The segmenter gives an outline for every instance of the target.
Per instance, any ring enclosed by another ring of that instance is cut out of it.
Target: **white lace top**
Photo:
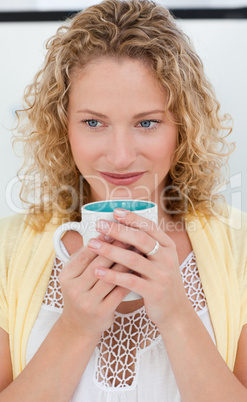
[[[145,306],[133,312],[128,314],[115,313],[115,319],[111,328],[104,332],[72,397],[72,402],[154,402],[182,402],[173,374],[162,338],[157,328],[148,317],[145,311]],[[45,297],[38,316],[30,335],[27,347],[26,362],[28,363],[62,312],[63,306],[63,299],[58,279],[58,275],[63,266],[56,257]],[[214,342],[215,338],[208,310],[197,267],[195,255],[192,251],[180,267],[186,293],[191,301],[195,310],[204,324]]]

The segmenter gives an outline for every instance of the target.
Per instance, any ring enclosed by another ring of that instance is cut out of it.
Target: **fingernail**
[[[114,240],[114,239],[107,235],[104,235],[104,240],[106,240],[108,242],[113,242]]]
[[[102,220],[98,220],[96,223],[96,229],[103,230],[101,231],[105,231],[109,230],[109,224],[106,222]]]
[[[106,273],[106,271],[102,269],[98,268],[96,268],[95,271],[95,275],[100,277],[104,277]]]
[[[119,217],[123,218],[126,217],[127,212],[126,210],[117,208],[117,209],[114,210],[114,214],[118,216]]]
[[[90,239],[88,243],[88,246],[95,249],[99,249],[101,246],[101,242],[98,241],[94,239]]]

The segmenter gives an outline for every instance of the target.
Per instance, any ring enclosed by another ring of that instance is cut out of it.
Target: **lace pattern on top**
[[[64,264],[56,257],[54,263],[53,268],[48,285],[45,296],[43,301],[43,305],[47,306],[50,310],[62,310],[64,305],[62,293],[58,277],[62,269]]]
[[[136,377],[138,357],[141,351],[145,350],[156,342],[159,335],[157,327],[151,321],[146,314],[144,306],[138,310],[129,314],[121,314],[115,311],[115,319],[111,328],[103,333],[98,345],[99,353],[96,371],[96,381],[104,387],[125,388],[132,385]]]
[[[206,300],[199,274],[197,266],[196,259],[194,252],[192,251],[180,267],[182,277],[184,286],[187,296],[191,302],[195,311],[199,313],[206,308]]]
[[[115,311],[115,319],[113,325],[106,331],[102,335],[97,347],[98,353],[98,358],[95,373],[95,380],[98,386],[109,389],[117,388],[121,389],[132,386],[137,376],[138,356],[145,350],[158,342],[161,337],[156,326],[151,321],[146,314],[145,307],[128,314],[121,314]],[[180,267],[182,277],[186,293],[196,312],[200,313],[207,308],[206,301],[201,282],[196,262],[195,254],[192,251]],[[63,299],[58,277],[60,272],[63,267],[63,263],[56,257],[47,290],[42,304],[48,309],[58,311],[63,309]]]

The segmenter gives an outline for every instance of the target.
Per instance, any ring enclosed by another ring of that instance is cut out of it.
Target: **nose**
[[[126,130],[122,129],[120,130],[115,130],[112,134],[109,139],[107,153],[107,160],[116,170],[121,171],[125,170],[132,165],[136,158],[136,148],[134,139],[133,135]]]

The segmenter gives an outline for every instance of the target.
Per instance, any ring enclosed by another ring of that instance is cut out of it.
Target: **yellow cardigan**
[[[236,210],[232,209],[228,220],[221,216],[212,218],[200,217],[186,217],[186,226],[196,257],[203,288],[205,293],[217,343],[217,348],[229,367],[233,370],[239,336],[243,325],[247,322],[247,244],[246,240],[247,226],[247,215]],[[0,326],[9,333],[10,346],[14,378],[22,371],[26,363],[26,349],[29,335],[39,311],[45,294],[53,264],[55,255],[53,247],[53,234],[57,226],[51,223],[47,224],[43,232],[36,232],[26,224],[23,214],[0,219]]]

